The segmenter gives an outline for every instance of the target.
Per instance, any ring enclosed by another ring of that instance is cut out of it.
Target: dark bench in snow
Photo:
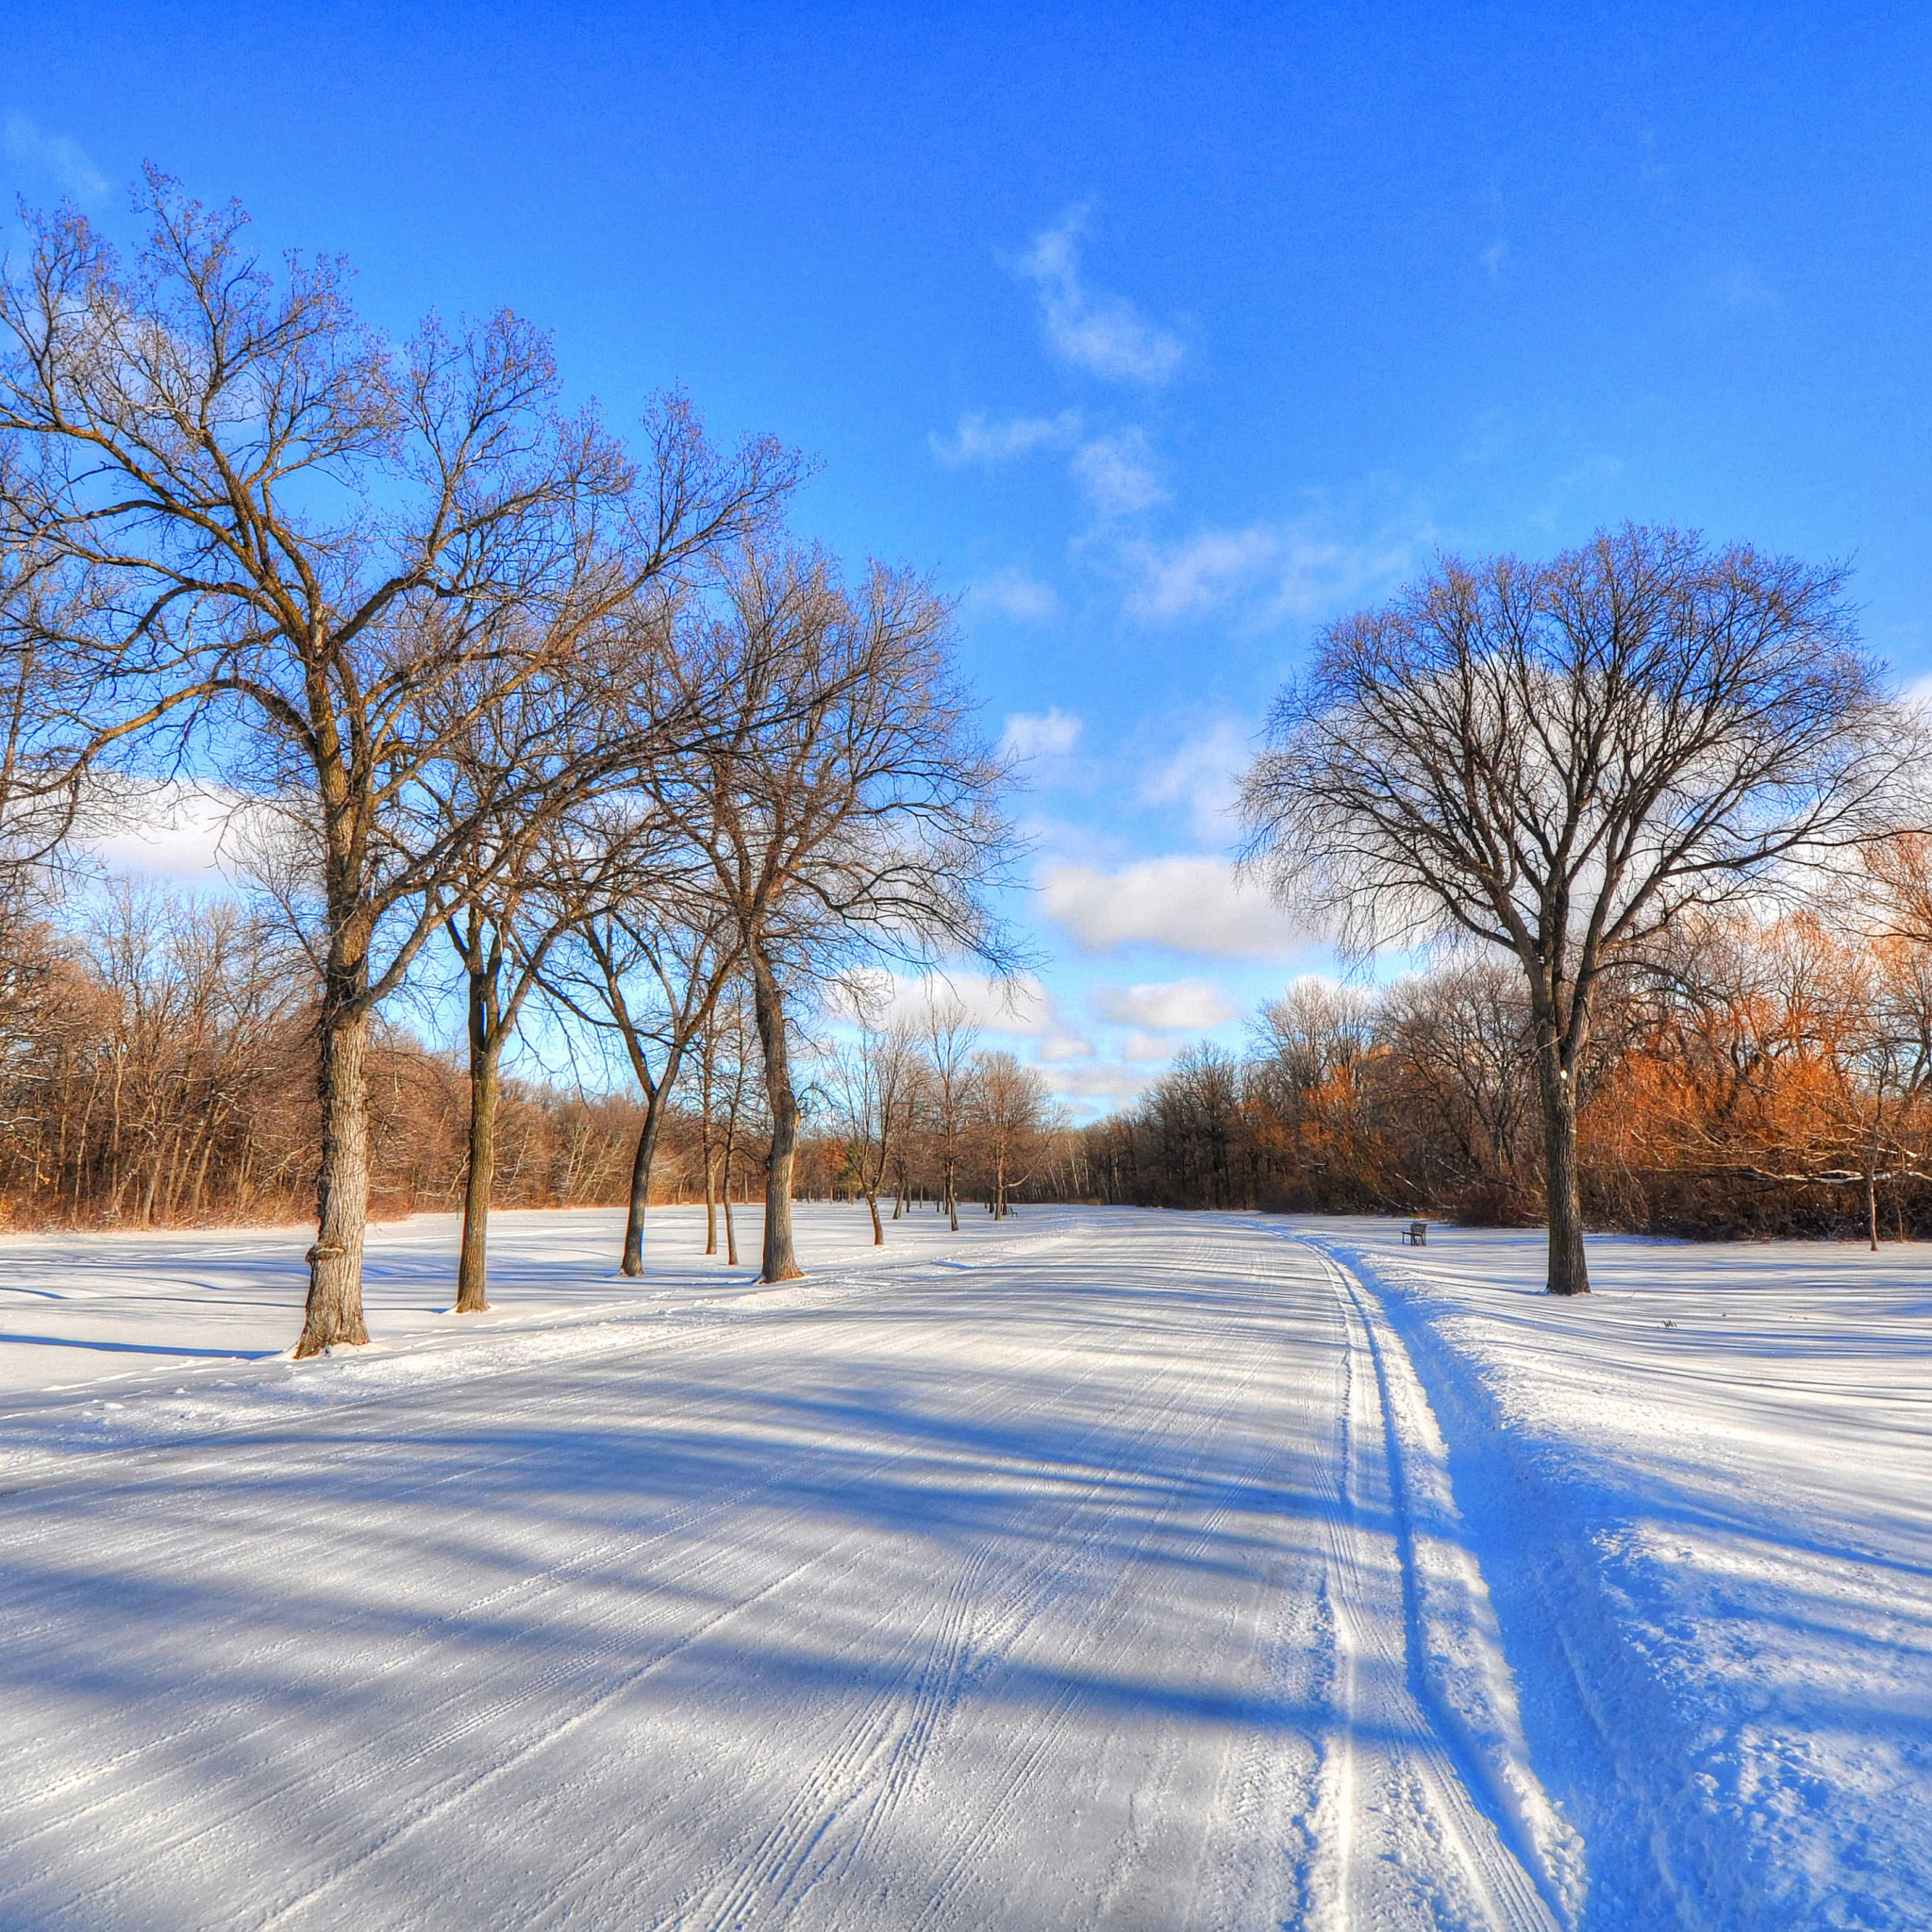
[[[1426,1245],[1427,1223],[1418,1220],[1409,1224],[1405,1235],[1406,1244],[1420,1246]]]

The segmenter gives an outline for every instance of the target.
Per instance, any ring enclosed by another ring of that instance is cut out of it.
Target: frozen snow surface
[[[1932,1927],[1932,1294],[1919,1249],[1593,1242],[1595,1295],[1569,1304],[1540,1295],[1541,1236],[1446,1229],[1407,1251],[1391,1224],[1036,1208],[1003,1225],[915,1214],[874,1252],[862,1208],[804,1209],[805,1281],[771,1290],[701,1254],[701,1215],[655,1211],[646,1277],[614,1274],[614,1216],[507,1213],[493,1229],[491,1315],[448,1314],[455,1224],[429,1216],[376,1231],[368,1268],[373,1347],[295,1365],[302,1232],[0,1239],[0,1927],[1082,1927],[1564,1928]]]

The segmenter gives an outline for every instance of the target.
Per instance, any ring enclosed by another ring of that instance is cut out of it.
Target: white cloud
[[[1380,580],[1400,573],[1430,533],[1423,528],[1391,529],[1370,541],[1346,540],[1327,533],[1307,519],[1279,525],[1256,524],[1241,529],[1205,530],[1169,544],[1141,542],[1124,546],[1122,555],[1137,580],[1127,594],[1126,608],[1136,617],[1157,621],[1201,616],[1237,600],[1253,600],[1268,617],[1314,618],[1339,609]]]
[[[1502,271],[1508,258],[1507,242],[1499,238],[1479,253],[1478,262],[1492,282],[1500,279]]]
[[[1051,1033],[1041,1041],[1036,1050],[1037,1060],[1047,1065],[1090,1059],[1094,1052],[1092,1043],[1070,1032],[1061,1031]]]
[[[1061,1033],[1051,994],[1038,976],[1026,973],[1006,981],[971,972],[958,971],[909,976],[881,972],[867,975],[868,1005],[876,1024],[903,1020],[916,1026],[924,1023],[932,1008],[957,999],[970,1023],[989,1032],[1029,1038],[1057,1037]],[[835,996],[832,1003],[839,1018],[854,1017],[851,998]]]
[[[1221,720],[1182,742],[1169,757],[1156,763],[1141,781],[1141,797],[1146,804],[1182,806],[1196,835],[1205,842],[1225,845],[1237,830],[1236,808],[1242,771],[1252,760],[1255,749],[1249,730],[1232,720]]]
[[[1020,273],[1038,288],[1049,341],[1064,359],[1103,378],[1156,384],[1168,380],[1184,357],[1183,345],[1175,336],[1148,320],[1125,298],[1089,288],[1082,275],[1078,243],[1085,212],[1075,208],[1058,225],[1039,235],[1020,265]]]
[[[108,827],[87,841],[87,851],[113,873],[210,881],[225,874],[224,858],[233,858],[238,817],[245,808],[241,795],[218,788],[176,781],[147,786],[115,779],[103,791],[99,805]]]
[[[964,599],[974,609],[988,609],[1016,620],[1035,622],[1053,618],[1060,609],[1058,595],[1051,585],[1030,577],[1018,569],[1009,568],[969,585]]]
[[[1022,758],[1062,756],[1072,751],[1082,734],[1083,720],[1053,707],[1041,714],[1018,713],[1008,716],[1000,742],[1003,753]]]
[[[1162,487],[1153,467],[1151,450],[1144,433],[1135,426],[1114,434],[1096,438],[1081,445],[1073,458],[1071,468],[1097,511],[1108,517],[1132,515],[1168,500],[1169,492]]]
[[[1109,1023],[1168,1032],[1206,1030],[1237,1016],[1240,1008],[1222,987],[1205,979],[1192,978],[1174,981],[1143,983],[1129,986],[1097,985],[1089,992],[1089,1006],[1097,1017]],[[1133,1058],[1154,1058],[1159,1055],[1138,1055]],[[1158,1052],[1163,1056],[1169,1049],[1162,1046]]]
[[[1138,1099],[1150,1082],[1147,1072],[1093,1061],[1084,1066],[1042,1068],[1042,1076],[1050,1092],[1057,1097],[1128,1102]]]
[[[1081,425],[1078,412],[1071,409],[1050,418],[1017,418],[996,421],[978,411],[963,414],[950,441],[931,432],[928,436],[929,446],[940,460],[955,468],[976,462],[991,466],[1045,448],[1066,447],[1077,440]]]
[[[1173,1041],[1152,1033],[1137,1030],[1127,1035],[1121,1050],[1121,1058],[1126,1062],[1143,1065],[1167,1062],[1176,1050]]]
[[[17,112],[8,114],[5,125],[5,149],[9,159],[20,166],[53,179],[65,192],[82,201],[96,200],[107,193],[111,184],[76,141],[68,136],[47,133],[29,118]]]
[[[1143,943],[1208,958],[1290,961],[1307,952],[1312,939],[1274,907],[1258,888],[1238,884],[1230,862],[1207,857],[1171,857],[1142,861],[1114,872],[1065,862],[1048,865],[1041,877],[1044,912],[1088,955]]]

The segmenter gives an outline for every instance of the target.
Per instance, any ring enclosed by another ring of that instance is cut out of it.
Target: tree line
[[[1599,993],[1590,1051],[1578,1060],[1577,1184],[1582,1215],[1591,1226],[1700,1238],[1791,1236],[1924,1239],[1932,1229],[1932,863],[1923,839],[1909,834],[1872,851],[1861,904],[1746,909],[1681,923],[1643,963],[1612,975]],[[1304,979],[1257,1013],[1241,1051],[1203,1044],[1184,1052],[1134,1109],[1085,1130],[1085,1166],[1100,1197],[1129,1204],[1439,1216],[1475,1225],[1542,1225],[1547,1212],[1534,1010],[1517,970],[1507,961],[1466,956],[1380,989]]]
[[[295,1221],[313,1201],[318,1125],[313,987],[287,930],[267,908],[125,881],[51,906],[7,936],[0,992],[0,1211],[8,1224],[135,1227]],[[1065,1198],[1069,1128],[1036,1071],[985,1047],[950,993],[910,1002],[913,1018],[879,1019],[880,980],[859,976],[829,990],[845,1027],[807,1026],[800,1035],[802,1127],[793,1166],[796,1193],[870,1208],[874,1234],[916,1207],[958,1218],[961,1202],[1001,1217],[1020,1199]],[[575,1078],[505,1077],[497,1090],[489,1200],[517,1207],[626,1206],[632,1201],[638,1151],[649,1134],[649,1199],[707,1206],[707,1251],[739,1261],[735,1207],[761,1197],[770,1150],[769,1108],[749,991],[741,977],[724,986],[674,1091],[655,1111],[617,1067],[587,1064]],[[468,1053],[426,1044],[407,1027],[408,1009],[373,1029],[367,1074],[372,1212],[384,1216],[470,1207],[475,1091]],[[667,1014],[641,998],[626,1004],[642,1042],[655,1042]]]

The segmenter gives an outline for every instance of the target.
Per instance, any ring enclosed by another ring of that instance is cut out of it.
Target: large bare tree
[[[1244,782],[1251,860],[1285,901],[1335,921],[1345,943],[1362,952],[1391,941],[1465,940],[1508,950],[1526,978],[1542,1125],[1551,1292],[1588,1291],[1576,1157],[1576,1090],[1599,984],[1684,911],[1769,888],[1781,867],[1847,845],[1879,821],[1910,754],[1910,731],[1859,645],[1844,597],[1845,575],[1737,545],[1718,550],[1686,531],[1626,526],[1540,565],[1503,557],[1472,567],[1447,559],[1384,607],[1332,625],[1320,637],[1311,669],[1278,699],[1270,744]]]
[[[300,1356],[366,1340],[359,1277],[369,1181],[366,1068],[372,1017],[443,919],[450,860],[472,828],[454,824],[421,845],[409,794],[468,720],[446,697],[458,685],[478,704],[536,676],[653,577],[674,570],[763,509],[786,466],[767,444],[721,461],[679,403],[659,408],[641,469],[589,415],[564,413],[547,339],[507,312],[455,334],[432,321],[399,347],[358,318],[341,260],[291,258],[278,276],[248,250],[240,207],[206,209],[153,171],[141,196],[148,238],[130,265],[73,209],[29,218],[31,251],[0,280],[0,435],[11,445],[0,510],[102,594],[45,640],[87,691],[88,750],[152,745],[158,731],[240,789],[274,797],[292,841],[282,869],[319,976],[319,1217]]]
[[[792,1008],[864,958],[923,962],[938,955],[969,955],[1000,969],[1011,964],[1011,943],[988,906],[988,890],[1004,879],[1014,847],[998,798],[1008,771],[976,736],[971,706],[952,668],[950,608],[917,576],[874,566],[859,589],[848,590],[824,556],[765,543],[745,545],[723,582],[727,612],[713,628],[710,660],[697,653],[691,675],[737,689],[740,728],[721,730],[690,759],[666,796],[681,813],[737,923],[764,1061],[770,1124],[762,1275],[769,1282],[799,1275],[790,1208],[800,1114],[791,1068]],[[736,667],[730,679],[718,675],[718,658]]]

